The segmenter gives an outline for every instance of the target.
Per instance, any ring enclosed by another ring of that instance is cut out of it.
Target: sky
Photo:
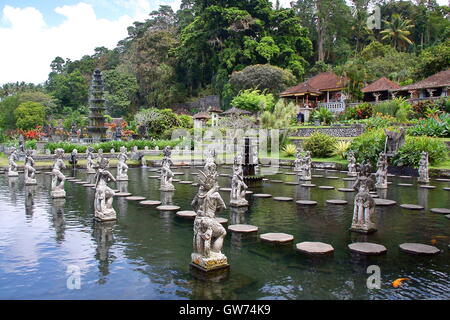
[[[92,55],[96,47],[104,46],[112,50],[119,41],[127,36],[127,28],[135,21],[142,21],[146,19],[151,11],[156,9],[161,5],[171,5],[175,11],[179,8],[181,0],[40,0],[0,0],[0,85],[10,82],[22,81],[34,83],[42,83],[47,79],[51,61],[57,56],[74,60],[80,59],[84,54]],[[289,7],[290,0],[280,0],[281,7]],[[437,0],[442,4],[447,4],[447,0]]]

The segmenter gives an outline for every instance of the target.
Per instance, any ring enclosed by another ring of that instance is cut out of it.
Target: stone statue
[[[160,185],[160,190],[163,191],[174,191],[175,189],[174,185],[172,184],[172,180],[174,175],[170,168],[170,167],[173,163],[171,159],[171,148],[168,146],[166,146],[163,151],[164,156],[162,160],[161,178]]]
[[[95,161],[94,167],[97,168],[101,165],[99,164],[101,163],[103,158],[104,158],[103,149],[98,149],[97,156],[97,157]]]
[[[215,213],[222,209],[226,208],[225,204],[218,191],[219,187],[217,181],[217,173],[213,174],[207,174],[201,171],[199,173],[199,190],[192,202],[192,205],[197,214],[194,223],[193,252],[191,255],[191,265],[203,271],[207,271],[229,267],[227,257],[221,253],[226,232],[225,228],[215,219]]]
[[[73,149],[71,155],[69,162],[72,166],[73,170],[76,166],[78,161],[77,155],[78,157],[78,153],[77,149]]]
[[[109,160],[105,158],[102,158],[97,168],[97,171],[95,179],[95,190],[96,188],[94,204],[95,212],[95,219],[102,221],[109,221],[117,219],[116,212],[112,206],[113,198],[115,194],[113,189],[112,189],[107,185],[109,181],[116,181],[112,174],[108,171]]]
[[[86,167],[88,175],[89,174],[95,174],[96,172],[94,168],[94,156],[93,151],[95,150],[91,147],[88,147],[87,152],[86,150],[87,156],[87,162]]]
[[[24,154],[25,152],[25,145],[24,136],[21,134],[19,137],[19,152],[20,154]]]
[[[370,193],[370,189],[372,189],[373,183],[371,176],[371,168],[370,164],[362,164],[358,166],[358,177],[353,186],[354,189],[358,191],[355,197],[354,204],[354,211],[353,215],[352,224],[350,230],[354,232],[363,233],[368,234],[376,231],[376,225],[370,220],[373,214],[375,209],[375,202]]]
[[[426,152],[422,152],[421,154],[421,158],[419,162],[419,175],[418,182],[423,183],[429,183],[430,179],[429,178],[429,166],[428,153]]]
[[[213,149],[209,150],[209,153],[205,160],[205,164],[204,169],[206,174],[211,175],[215,174],[217,171],[217,166],[215,162],[215,151],[216,150]]]
[[[36,171],[33,166],[35,162],[31,154],[31,150],[27,150],[26,155],[24,168],[25,184],[26,185],[33,185],[37,184],[35,177],[35,173]]]
[[[66,168],[63,159],[64,154],[64,150],[60,148],[55,150],[55,161],[53,166],[52,175],[52,183],[51,194],[52,198],[65,198],[66,194],[64,187],[65,177],[61,170]]]
[[[294,161],[294,171],[297,172],[301,172],[301,170],[303,159],[301,152],[302,151],[297,151],[295,160]]]
[[[353,151],[351,150],[350,149],[347,156],[348,164],[348,171],[347,175],[353,177],[353,176],[357,176],[356,165],[356,159]]]
[[[16,177],[19,175],[18,172],[18,167],[15,161],[17,161],[18,160],[17,151],[15,147],[14,148],[13,146],[12,151],[8,158],[8,165],[9,163],[8,172],[8,177]]]
[[[128,174],[127,176],[128,167],[126,163],[126,161],[128,158],[127,154],[127,150],[125,146],[121,146],[123,147],[120,147],[120,152],[117,158],[118,158],[119,161],[117,165],[117,180],[120,181],[128,180]]]
[[[311,171],[312,163],[311,153],[310,151],[306,151],[306,153],[302,160],[302,163],[300,180],[308,181],[312,180],[312,169]]]
[[[388,187],[387,180],[387,176],[388,166],[387,157],[385,153],[380,153],[379,158],[377,162],[376,183],[375,186],[377,189],[387,189]]]
[[[385,151],[386,155],[390,156],[394,156],[397,152],[400,147],[405,143],[405,136],[406,130],[402,127],[400,127],[399,132],[387,131],[389,130],[385,129],[386,140],[385,145]]]
[[[237,207],[244,206],[248,206],[248,202],[245,198],[246,191],[248,188],[244,182],[244,178],[242,166],[242,158],[240,154],[239,154],[234,158],[233,175],[231,185],[230,205]]]

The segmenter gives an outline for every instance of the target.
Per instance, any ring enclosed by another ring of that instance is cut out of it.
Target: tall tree
[[[413,43],[409,37],[411,33],[410,31],[414,26],[409,19],[404,19],[401,15],[397,14],[393,14],[390,21],[384,20],[386,28],[380,32],[383,36],[382,39],[390,42],[396,50],[405,49],[409,45]]]

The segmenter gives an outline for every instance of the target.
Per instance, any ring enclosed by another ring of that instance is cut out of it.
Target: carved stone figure
[[[35,177],[35,173],[36,171],[33,166],[35,162],[31,154],[31,150],[27,150],[26,155],[24,168],[25,184],[26,185],[33,185],[37,184]]]
[[[350,176],[357,176],[356,165],[356,159],[353,151],[351,149],[348,153],[347,157],[348,163],[348,171],[347,175]]]
[[[297,172],[301,172],[301,170],[303,159],[301,152],[302,151],[298,151],[296,154],[296,159],[294,161],[294,171]]]
[[[312,162],[311,153],[310,151],[306,151],[306,153],[302,160],[302,165],[300,175],[301,173],[300,180],[308,181],[313,179],[311,178],[312,172],[311,168],[312,166]]]
[[[208,155],[205,160],[204,170],[207,175],[214,175],[217,171],[217,166],[215,162],[215,151],[214,149],[210,149]]]
[[[72,166],[74,168],[76,167],[78,160],[77,155],[78,157],[78,153],[77,149],[73,149],[69,162]]]
[[[385,147],[385,153],[389,156],[394,156],[397,152],[400,147],[405,143],[405,136],[406,130],[402,127],[400,127],[399,132],[387,131],[389,130],[385,129],[386,140]]]
[[[116,212],[112,206],[113,198],[115,194],[113,189],[112,189],[107,185],[109,181],[116,181],[112,174],[108,171],[109,160],[105,158],[102,158],[97,169],[95,180],[95,188],[96,188],[94,204],[95,212],[95,219],[102,221],[109,221],[117,219]]]
[[[370,190],[373,186],[373,182],[371,178],[371,168],[370,164],[362,164],[358,166],[358,177],[353,186],[354,189],[358,191],[355,197],[354,204],[354,210],[352,224],[350,230],[355,232],[368,234],[376,231],[376,226],[371,219],[375,209],[375,202],[370,193]]]
[[[419,175],[418,182],[423,183],[429,183],[430,179],[429,178],[429,166],[428,153],[426,152],[422,152],[421,154],[421,158],[419,164]]]
[[[96,157],[94,167],[97,168],[101,165],[100,164],[104,158],[103,149],[98,149],[97,155],[97,159]]]
[[[376,183],[375,186],[377,189],[387,189],[388,186],[387,181],[388,166],[387,157],[385,153],[380,153],[379,158],[377,162]]]
[[[87,156],[87,162],[86,167],[88,175],[89,174],[95,174],[96,172],[94,168],[94,157],[93,150],[95,150],[91,147],[88,147],[87,152],[86,150]]]
[[[248,188],[244,182],[244,178],[242,166],[242,159],[241,155],[237,155],[234,160],[233,173],[232,181],[231,182],[231,186],[230,205],[235,207],[244,206],[248,206],[248,202],[245,198],[246,191]]]
[[[121,148],[120,146],[120,152],[117,158],[118,158],[119,161],[117,167],[117,180],[120,181],[128,180],[128,174],[127,176],[128,167],[126,163],[127,158],[128,159],[126,147],[122,146]]]
[[[9,163],[8,172],[8,176],[11,177],[16,177],[19,175],[18,172],[18,167],[15,161],[19,160],[18,159],[17,151],[15,147],[14,148],[13,146],[12,151],[8,158],[8,165]]]
[[[221,253],[226,232],[225,228],[215,219],[215,213],[222,209],[226,208],[225,204],[218,191],[219,187],[217,181],[217,173],[213,174],[207,174],[201,171],[199,173],[199,190],[192,202],[192,205],[197,214],[194,224],[193,251],[191,255],[192,265],[203,271],[209,271],[218,269],[228,267],[227,257]]]
[[[59,148],[55,150],[55,161],[53,166],[52,175],[52,179],[51,198],[65,198],[66,194],[64,187],[65,177],[61,170],[66,168],[63,159],[64,153],[64,149]]]
[[[163,151],[164,156],[162,160],[161,178],[160,185],[160,190],[163,191],[172,191],[176,189],[172,183],[172,180],[174,175],[170,168],[170,167],[173,163],[171,159],[171,150],[169,146],[166,146]]]

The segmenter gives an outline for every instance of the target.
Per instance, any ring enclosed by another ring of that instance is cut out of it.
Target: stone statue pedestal
[[[230,206],[235,207],[244,207],[248,206],[248,201],[245,199],[242,199],[238,200],[230,200]]]
[[[116,177],[116,181],[127,181],[129,180],[128,175],[120,175],[122,176],[118,176]]]
[[[227,258],[224,254],[220,253],[211,252],[209,258],[208,258],[197,253],[191,253],[191,259],[192,261],[190,265],[202,271],[207,272],[220,269],[228,268],[229,266]]]
[[[348,171],[347,176],[352,177],[356,177],[357,176],[357,172],[356,171],[354,172],[349,172]]]
[[[366,224],[352,224],[351,228],[349,229],[352,233],[353,232],[364,234],[371,234],[376,232],[377,230],[374,224],[364,225]]]
[[[8,177],[18,177],[19,175],[20,174],[16,171],[8,171]]]
[[[26,178],[25,181],[25,185],[36,185],[37,183],[36,179],[28,178]]]
[[[60,198],[65,198],[66,196],[66,194],[65,190],[54,190],[52,191],[51,192],[51,196],[53,199]]]
[[[175,188],[173,184],[169,184],[171,185],[165,185],[160,187],[159,190],[162,191],[175,191]]]
[[[95,211],[95,215],[94,213],[95,218],[94,219],[101,222],[112,221],[117,220],[117,215],[115,210],[114,209],[110,209],[109,211],[103,212]]]
[[[388,186],[387,181],[386,183],[380,184],[375,184],[376,189],[388,189]]]
[[[299,180],[304,181],[310,181],[313,179],[310,177],[301,176],[300,175]]]

